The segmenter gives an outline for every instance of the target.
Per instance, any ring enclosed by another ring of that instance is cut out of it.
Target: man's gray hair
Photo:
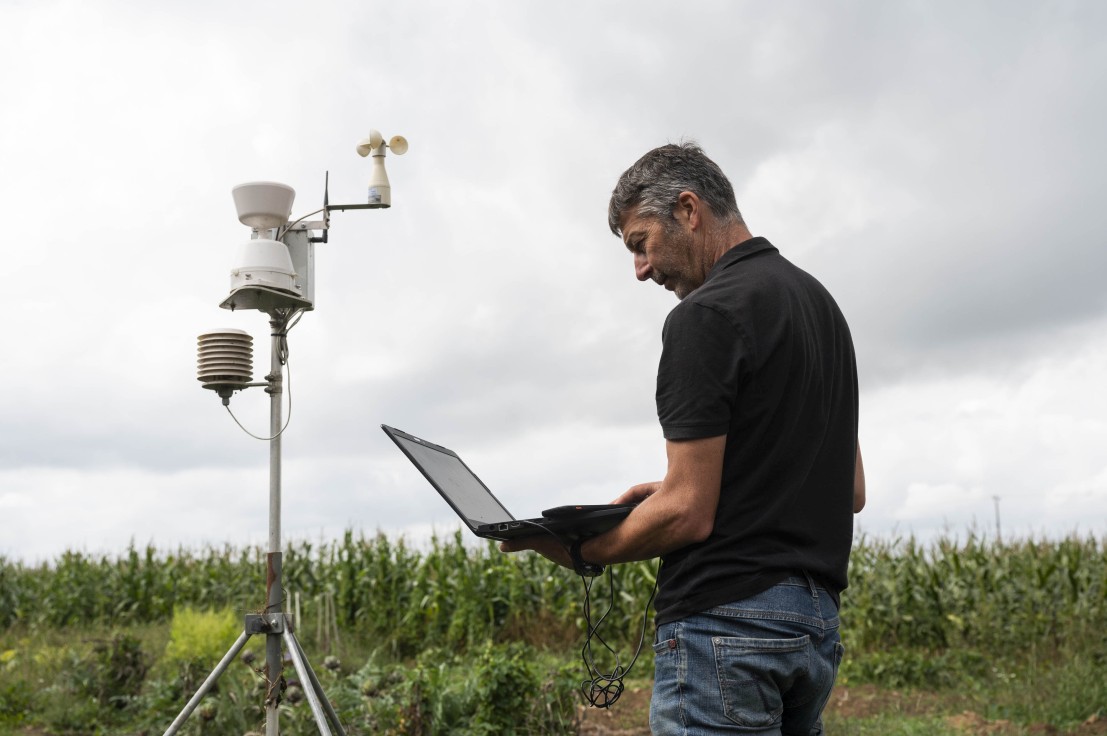
[[[633,208],[638,216],[671,220],[681,192],[691,191],[701,198],[718,218],[742,221],[732,185],[719,166],[709,159],[695,141],[686,141],[679,144],[668,144],[654,149],[647,153],[621,175],[610,199],[608,217],[610,230],[617,236],[621,235],[620,221],[625,213]]]

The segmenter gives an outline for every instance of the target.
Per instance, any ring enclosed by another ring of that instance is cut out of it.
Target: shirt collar
[[[779,252],[765,237],[755,236],[738,244],[726,251],[712,267],[708,274],[708,280],[717,273],[744,259],[759,253],[767,251]]]

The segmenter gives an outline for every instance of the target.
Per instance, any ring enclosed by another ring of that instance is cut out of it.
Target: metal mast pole
[[[271,341],[271,370],[267,378],[269,385],[265,390],[270,394],[270,467],[269,530],[266,589],[267,593],[266,614],[282,612],[281,491],[281,436],[283,379],[282,346],[287,322],[275,311],[270,313]],[[283,666],[282,657],[282,636],[280,632],[266,633],[266,674],[268,685],[266,700],[266,736],[279,736],[279,710]]]

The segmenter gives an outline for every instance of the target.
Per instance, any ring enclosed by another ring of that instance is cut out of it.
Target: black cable
[[[586,627],[586,637],[580,653],[588,678],[581,682],[581,692],[590,707],[609,708],[618,700],[624,689],[624,681],[637,661],[644,644],[650,607],[656,594],[659,568],[655,571],[653,588],[644,609],[639,643],[629,664],[623,667],[618,652],[600,635],[599,628],[615,608],[615,582],[612,567],[608,566],[606,571],[608,580],[609,598],[607,610],[593,624],[592,619],[592,587],[596,578],[580,575],[585,592],[583,605]],[[603,672],[596,663],[593,647],[593,639],[613,656],[615,665],[611,672]],[[527,521],[520,522],[532,526],[552,536],[564,547],[564,541],[553,531],[539,524]]]
[[[648,612],[657,591],[657,573],[655,572],[655,582],[644,610],[639,642],[631,661],[624,667],[618,654],[603,638],[598,632],[598,628],[613,610],[615,602],[615,581],[609,570],[609,602],[608,609],[595,624],[591,623],[590,601],[592,580],[585,580],[585,615],[589,630],[582,652],[582,657],[587,671],[591,678],[582,682],[581,691],[590,706],[600,708],[610,708],[621,695],[624,689],[624,681],[637,661],[643,647],[648,623]],[[596,663],[592,647],[592,639],[597,640],[614,657],[615,667],[609,672],[603,672]]]
[[[270,441],[281,436],[290,424],[292,411],[291,370],[289,362],[289,349],[287,339],[287,334],[301,319],[305,310],[298,308],[277,308],[271,315],[273,319],[272,325],[274,330],[269,336],[278,338],[276,349],[276,356],[283,372],[287,374],[287,379],[282,382],[283,391],[287,396],[287,412],[283,426],[277,433],[269,437],[261,437],[250,432],[236,417],[228,404],[224,404],[225,408],[238,426],[252,438],[263,441]]]

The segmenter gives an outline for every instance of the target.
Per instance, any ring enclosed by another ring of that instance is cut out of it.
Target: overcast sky
[[[268,517],[268,445],[247,436],[196,378],[196,336],[229,326],[253,334],[258,379],[269,368],[266,315],[220,310],[237,247],[250,233],[237,219],[229,190],[243,181],[276,180],[296,188],[295,217],[320,208],[327,170],[332,204],[363,200],[370,168],[354,147],[372,129],[409,138],[410,152],[387,158],[393,209],[334,213],[328,243],[317,246],[316,305],[289,334],[293,414],[284,438],[284,538],[332,539],[347,529],[425,537],[455,528],[453,514],[378,428],[384,422],[456,449],[518,517],[561,503],[606,502],[629,486],[664,474],[664,448],[652,400],[662,321],[675,302],[669,291],[635,281],[628,253],[606,227],[607,198],[620,173],[651,147],[692,138],[729,174],[748,225],[832,290],[852,326],[861,372],[861,428],[870,497],[857,531],[872,536],[996,533],[997,502],[1004,537],[1107,533],[1107,204],[1107,6],[1099,2],[557,2],[158,2],[0,0],[0,200],[6,213],[4,345],[0,354],[0,555],[34,563],[68,550],[117,554],[133,543],[159,547],[265,543]],[[268,431],[268,397],[257,387],[236,395],[230,408],[255,435]]]

